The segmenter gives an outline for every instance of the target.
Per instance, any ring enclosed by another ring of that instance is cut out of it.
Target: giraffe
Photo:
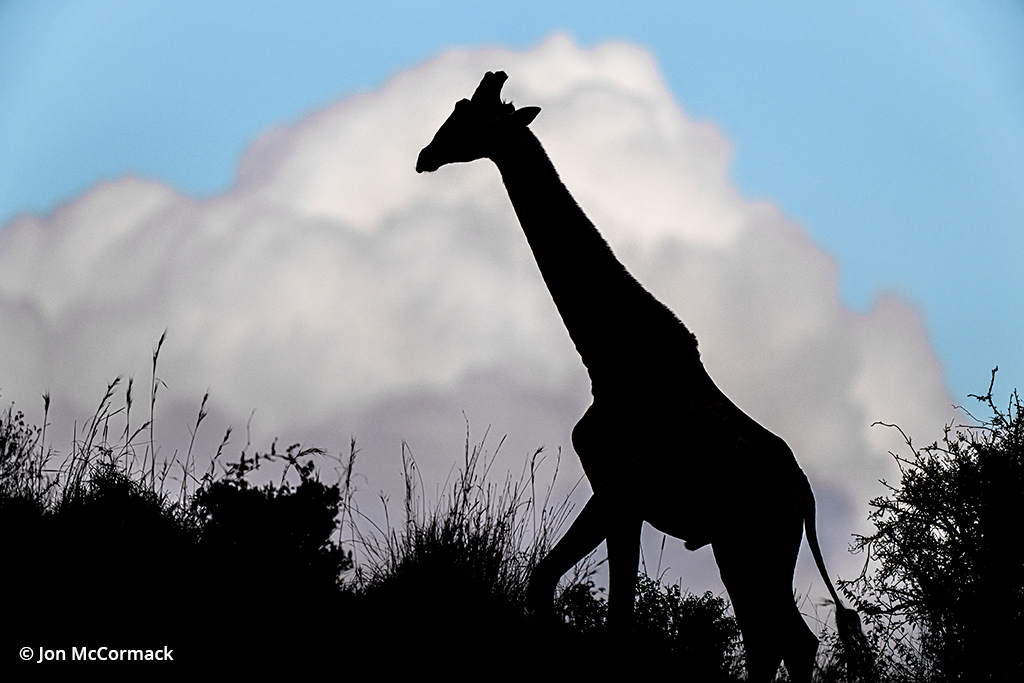
[[[814,499],[809,482],[786,443],[746,415],[719,390],[702,365],[696,338],[682,322],[630,275],[567,190],[529,125],[541,110],[501,102],[500,91],[508,76],[501,72],[487,72],[471,98],[461,100],[417,159],[416,172],[433,172],[446,164],[488,158],[496,165],[549,292],[590,377],[593,401],[572,432],[572,442],[594,493],[559,542],[535,567],[528,588],[528,604],[538,615],[553,615],[553,595],[560,577],[603,541],[607,542],[609,572],[609,625],[627,633],[632,624],[642,522],[683,540],[689,550],[710,544],[737,618],[746,649],[749,682],[771,681],[783,661],[794,683],[810,682],[818,641],[798,611],[793,594],[793,576],[804,529],[816,563],[836,605],[840,636],[853,647],[862,636],[856,612],[843,606],[828,576],[816,537]]]

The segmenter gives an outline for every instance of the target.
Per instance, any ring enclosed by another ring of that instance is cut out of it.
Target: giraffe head
[[[439,129],[430,144],[420,152],[416,166],[417,172],[431,172],[448,163],[466,162],[481,158],[490,157],[494,150],[495,141],[501,139],[516,128],[524,128],[529,125],[540,111],[540,107],[525,107],[517,109],[510,103],[503,103],[500,98],[500,91],[508,76],[502,71],[486,73],[477,88],[471,99],[463,99],[456,103],[454,111]]]

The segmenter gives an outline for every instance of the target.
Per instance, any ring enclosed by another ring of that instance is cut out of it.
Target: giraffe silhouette
[[[816,563],[836,605],[840,637],[853,653],[863,637],[856,612],[843,606],[827,574],[816,537],[814,499],[809,482],[786,443],[742,412],[716,386],[701,363],[696,338],[681,321],[630,275],[571,196],[529,125],[541,110],[537,107],[517,108],[499,98],[507,74],[487,72],[470,100],[462,99],[417,160],[416,171],[431,172],[446,164],[487,158],[495,162],[545,282],[591,379],[593,402],[572,431],[572,441],[594,493],[559,542],[535,568],[527,591],[530,608],[539,615],[553,615],[553,595],[559,578],[603,541],[607,542],[609,574],[609,624],[624,633],[632,626],[642,522],[683,540],[690,550],[710,544],[737,617],[747,655],[748,681],[772,681],[782,660],[794,683],[810,682],[818,642],[794,604],[793,577],[804,528]]]

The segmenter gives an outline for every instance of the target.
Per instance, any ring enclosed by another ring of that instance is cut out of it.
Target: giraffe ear
[[[529,106],[517,109],[512,115],[514,122],[525,127],[529,125],[536,117],[540,112],[542,108],[535,106]]]

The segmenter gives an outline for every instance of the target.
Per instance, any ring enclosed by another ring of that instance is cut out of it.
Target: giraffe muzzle
[[[436,171],[441,165],[429,146],[422,149],[417,159],[416,168],[417,173],[430,172]]]

